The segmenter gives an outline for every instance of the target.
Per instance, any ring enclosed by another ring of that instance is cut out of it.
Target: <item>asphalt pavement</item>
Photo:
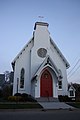
[[[0,120],[7,120],[5,119],[10,120],[80,120],[80,110],[78,109],[72,110],[68,109],[70,110],[66,109],[68,110],[37,110],[33,109],[35,110],[10,110],[12,111],[8,110],[4,111],[5,110],[1,111],[0,112]]]

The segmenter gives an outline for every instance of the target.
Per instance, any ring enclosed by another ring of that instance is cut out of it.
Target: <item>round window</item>
[[[47,51],[45,48],[41,48],[39,49],[38,49],[37,53],[39,57],[43,57],[42,58],[46,57]]]

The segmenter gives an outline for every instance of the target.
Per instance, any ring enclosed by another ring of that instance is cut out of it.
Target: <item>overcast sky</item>
[[[41,20],[37,17],[40,16],[44,16],[43,20],[41,21],[48,22],[49,24],[49,29],[50,35],[61,51],[70,64],[71,67],[69,68],[68,73],[68,81],[71,82],[80,82],[80,61],[78,61],[80,58],[80,0],[0,0],[0,73],[2,73],[6,71],[7,70],[11,71],[12,70],[11,63],[12,61],[15,57],[20,51],[23,47],[29,40],[32,36],[33,31],[34,29],[34,25],[36,21],[40,21]]]

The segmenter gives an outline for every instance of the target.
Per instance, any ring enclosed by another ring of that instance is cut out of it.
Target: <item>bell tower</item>
[[[49,24],[44,22],[36,22],[34,28],[34,45],[31,52],[31,67],[32,73],[31,71],[32,75],[33,76],[37,69],[43,61],[48,54],[50,47],[50,34],[48,30],[48,28]]]

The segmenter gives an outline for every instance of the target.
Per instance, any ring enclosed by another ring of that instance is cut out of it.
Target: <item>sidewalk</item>
[[[75,108],[71,106],[66,104],[67,103],[61,102],[39,102],[40,105],[43,106],[44,109],[75,109]]]

